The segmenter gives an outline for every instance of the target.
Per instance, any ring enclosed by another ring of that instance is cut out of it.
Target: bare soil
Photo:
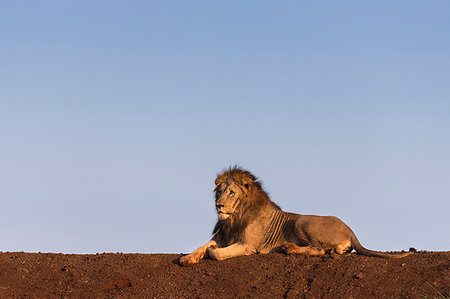
[[[219,262],[205,259],[201,263],[185,269],[176,263],[181,254],[134,254],[108,253],[89,255],[41,253],[0,253],[0,298],[53,298],[57,297],[68,298],[178,298],[182,297],[223,298],[284,298],[450,298],[450,252],[419,252],[402,259],[387,259],[350,254],[334,257],[327,255],[322,257],[288,256],[277,253],[239,257]]]

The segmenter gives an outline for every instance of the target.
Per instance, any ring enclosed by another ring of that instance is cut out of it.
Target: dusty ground
[[[111,253],[91,255],[73,255],[42,253],[8,253],[0,253],[0,298],[43,298],[66,297],[73,298],[86,297],[101,298],[128,297],[150,298],[207,297],[231,298],[235,297],[274,298],[290,297],[321,298],[448,298],[450,294],[450,252],[418,253],[400,260],[390,260],[351,254],[334,258],[329,256],[319,257],[289,256],[276,253],[265,255],[256,255],[236,258],[220,262],[205,259],[200,264],[187,268],[181,267],[176,263],[181,254],[131,254]]]

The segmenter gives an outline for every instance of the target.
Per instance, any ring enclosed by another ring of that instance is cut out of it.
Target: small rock
[[[331,258],[334,259],[339,259],[340,258],[339,254],[337,254],[333,249],[330,253]]]
[[[300,294],[299,295],[299,291],[294,289],[290,289],[285,296],[287,298],[298,298]]]
[[[359,279],[360,279],[364,278],[364,274],[363,273],[359,273],[355,275],[354,278]]]

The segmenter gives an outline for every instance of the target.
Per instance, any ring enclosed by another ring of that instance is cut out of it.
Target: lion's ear
[[[219,175],[215,180],[215,183],[216,187],[222,183],[223,183],[224,179],[224,177]]]
[[[249,176],[245,176],[241,178],[241,183],[247,190],[249,187],[253,182],[252,178],[248,177]]]

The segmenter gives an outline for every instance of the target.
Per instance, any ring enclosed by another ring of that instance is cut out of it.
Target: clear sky
[[[212,192],[216,173],[235,163],[248,169],[261,179],[273,200],[285,210],[304,214],[337,215],[352,227],[364,246],[380,250],[400,250],[414,247],[420,250],[450,250],[450,1],[215,1],[2,1],[0,10],[0,251],[87,253],[103,252],[188,253],[209,239],[216,219]]]

